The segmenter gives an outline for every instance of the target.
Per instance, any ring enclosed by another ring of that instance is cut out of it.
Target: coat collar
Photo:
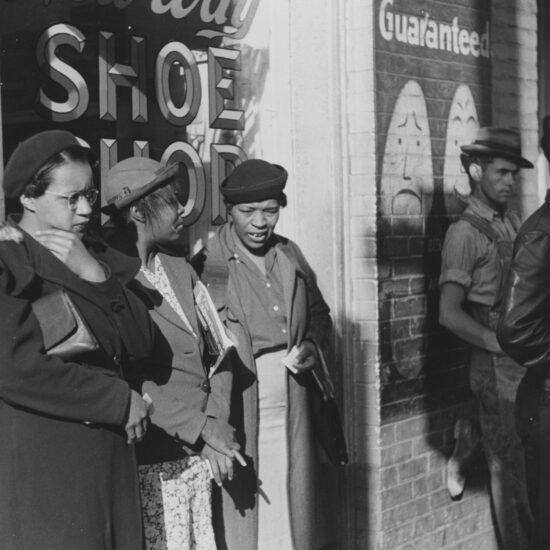
[[[195,333],[199,334],[193,296],[193,281],[190,269],[184,258],[180,257],[173,257],[159,252],[159,258],[161,261],[165,272],[174,293]],[[163,298],[159,301],[151,298],[151,301],[155,308],[156,313],[174,325],[191,334],[189,328],[169,303]],[[137,278],[142,285],[150,292],[160,294],[143,273],[139,271]]]
[[[26,253],[30,273],[50,282],[66,288],[88,299],[90,294],[88,283],[77,276],[60,260],[25,231],[18,226],[16,217],[10,217],[9,224],[22,234],[23,238],[20,244]],[[87,246],[90,253],[97,259],[107,265],[112,274],[124,284],[132,280],[139,269],[139,262],[127,256],[96,242]]]
[[[297,276],[306,277],[299,265],[296,264],[286,252],[286,239],[277,234],[273,235],[274,246],[277,251],[277,258],[281,271],[281,278],[283,285],[283,293],[287,310],[287,318],[290,325],[292,316],[292,307],[295,295]],[[227,223],[218,230],[218,239],[209,239],[208,256],[212,254],[217,258],[219,254],[229,264],[235,257],[235,245],[229,223]],[[233,297],[239,304],[238,297]]]

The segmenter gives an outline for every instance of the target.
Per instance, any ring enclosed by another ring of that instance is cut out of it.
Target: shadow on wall
[[[459,340],[441,328],[438,321],[438,284],[441,262],[441,245],[451,217],[460,213],[470,192],[468,178],[460,162],[460,146],[473,141],[479,127],[478,115],[471,89],[463,84],[457,85],[448,111],[446,128],[443,132],[445,139],[434,139],[430,131],[430,120],[423,91],[418,82],[410,79],[403,87],[396,102],[389,125],[382,163],[380,200],[379,255],[380,275],[382,390],[383,423],[424,413],[440,411],[426,435],[430,447],[448,456],[452,445],[451,429],[456,415],[470,408],[472,399],[467,380],[467,351]]]

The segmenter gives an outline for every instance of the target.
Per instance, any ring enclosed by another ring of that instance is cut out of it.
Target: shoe
[[[471,421],[467,419],[461,418],[456,421],[454,428],[454,436],[456,443],[452,454],[447,463],[446,472],[446,479],[447,487],[450,497],[454,500],[460,499],[464,491],[466,482],[465,470],[467,465],[471,458],[475,453],[479,445],[479,437]]]

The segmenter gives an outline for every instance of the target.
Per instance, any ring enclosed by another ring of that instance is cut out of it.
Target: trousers
[[[515,404],[517,390],[525,370],[503,354],[495,354],[475,348],[472,352],[470,364],[470,386],[478,400],[480,409],[480,422],[482,443],[490,475],[490,490],[493,519],[499,547],[505,550],[527,550],[531,548],[532,524],[532,517],[527,488],[525,460],[522,444],[515,427]]]

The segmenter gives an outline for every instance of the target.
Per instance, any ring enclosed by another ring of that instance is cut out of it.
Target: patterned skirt
[[[212,524],[211,503],[211,482],[208,467],[204,460],[197,456],[190,456],[181,460],[148,465],[139,466],[139,473],[144,527],[147,550],[216,550]]]

